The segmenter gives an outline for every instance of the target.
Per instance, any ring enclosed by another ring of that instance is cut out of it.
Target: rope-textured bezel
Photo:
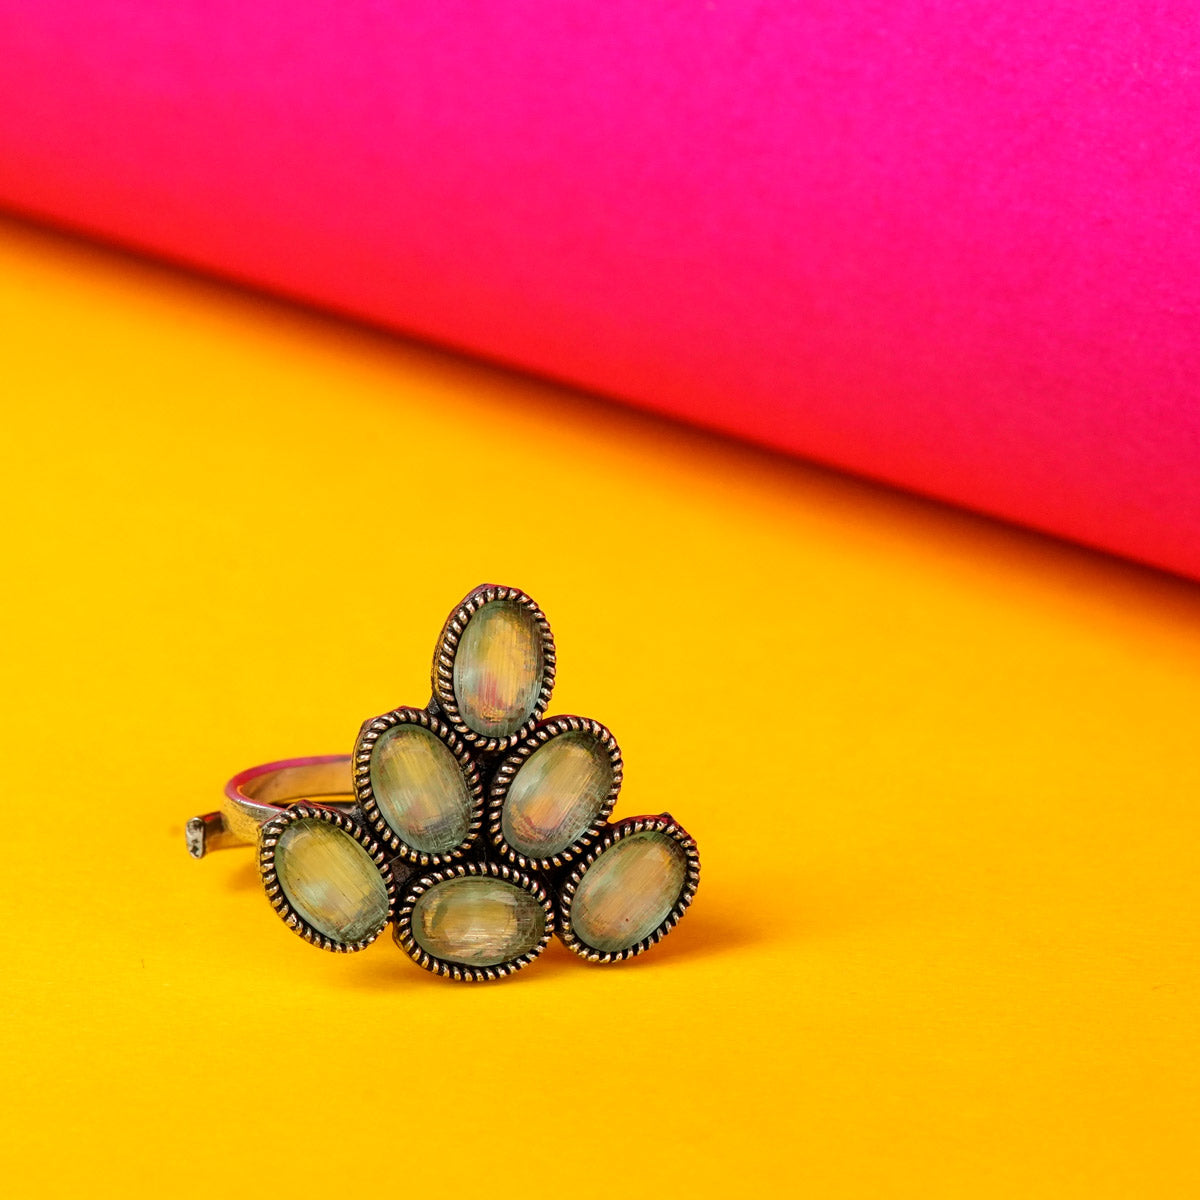
[[[558,868],[574,860],[595,841],[608,826],[608,820],[620,790],[623,774],[622,756],[615,738],[605,726],[594,720],[571,715],[552,717],[544,722],[501,763],[492,781],[488,803],[488,831],[492,843],[507,861],[521,868],[544,871]],[[508,844],[503,835],[503,811],[510,787],[521,769],[537,751],[557,737],[569,732],[581,732],[590,735],[608,755],[612,770],[612,781],[600,809],[583,834],[562,850],[552,855],[538,858],[525,855]]]
[[[695,841],[675,820],[665,815],[627,818],[610,826],[608,831],[575,866],[562,884],[559,911],[559,937],[573,952],[591,962],[605,964],[624,960],[642,954],[664,938],[680,920],[695,895],[699,883],[700,861]],[[648,831],[665,833],[674,839],[684,851],[686,862],[685,876],[681,891],[665,919],[649,934],[639,941],[619,951],[599,951],[589,946],[576,936],[571,921],[571,911],[577,890],[588,869],[609,849],[620,841],[635,834]]]
[[[369,831],[353,818],[340,811],[304,804],[292,806],[262,826],[259,841],[259,868],[267,898],[285,923],[308,942],[322,949],[340,953],[357,952],[374,942],[393,918],[396,904],[396,886],[394,876],[383,850]],[[365,937],[352,942],[344,942],[330,937],[308,922],[292,905],[285,893],[278,876],[275,861],[276,850],[282,833],[291,825],[302,820],[317,820],[334,826],[350,835],[367,853],[383,880],[387,891],[388,911],[377,930]]]
[[[434,697],[442,713],[458,735],[478,751],[487,752],[505,751],[527,738],[548,707],[555,676],[556,657],[554,641],[547,618],[533,599],[520,589],[486,584],[475,588],[448,617],[439,638],[433,661],[432,682]],[[462,636],[469,620],[486,605],[501,601],[516,602],[533,615],[541,636],[542,675],[534,708],[522,726],[509,736],[498,738],[475,732],[464,722],[453,685],[454,663]]]
[[[533,962],[543,951],[553,935],[555,927],[554,906],[546,890],[538,880],[503,864],[487,863],[465,863],[429,874],[409,885],[399,905],[394,919],[393,936],[395,941],[418,965],[435,974],[463,982],[485,982],[509,976]],[[509,882],[530,893],[540,904],[546,916],[545,928],[537,945],[521,955],[498,965],[477,967],[445,960],[429,953],[417,942],[412,929],[413,911],[419,898],[437,885],[453,879],[466,877],[496,878]]]
[[[438,866],[459,860],[471,849],[480,837],[484,819],[484,792],[477,763],[463,742],[447,724],[425,710],[408,707],[401,707],[364,722],[355,744],[352,761],[354,791],[368,824],[389,849],[407,861],[423,867]],[[467,835],[459,845],[448,851],[433,853],[420,850],[410,845],[390,826],[380,810],[374,793],[370,772],[372,755],[380,737],[389,730],[402,725],[418,726],[429,731],[443,743],[454,757],[467,785],[471,800],[471,815]]]

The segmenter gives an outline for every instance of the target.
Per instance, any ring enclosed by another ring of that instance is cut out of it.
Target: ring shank
[[[249,768],[232,777],[226,785],[221,811],[192,818],[186,825],[185,835],[189,852],[198,859],[210,850],[255,843],[260,827],[296,802],[310,801],[324,807],[345,808],[354,804],[350,755],[328,755],[286,759]]]

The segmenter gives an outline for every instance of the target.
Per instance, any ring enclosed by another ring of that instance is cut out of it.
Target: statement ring
[[[694,840],[669,814],[610,821],[623,778],[622,754],[612,733],[598,721],[571,715],[545,717],[555,679],[556,657],[551,628],[537,604],[520,589],[481,584],[451,612],[438,639],[432,670],[433,697],[425,708],[399,707],[363,723],[352,754],[298,758],[251,767],[228,781],[221,810],[191,819],[185,829],[188,850],[197,858],[224,846],[255,844],[266,897],[287,926],[315,947],[341,953],[361,951],[392,924],[395,943],[423,968],[456,981],[500,979],[535,961],[554,935],[589,963],[614,963],[645,953],[673,929],[696,894],[700,860]]]

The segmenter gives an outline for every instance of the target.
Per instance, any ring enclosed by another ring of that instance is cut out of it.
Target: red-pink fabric
[[[669,413],[1200,577],[1200,17],[1194,0],[954,0],[591,1],[171,0],[0,0],[0,202]]]

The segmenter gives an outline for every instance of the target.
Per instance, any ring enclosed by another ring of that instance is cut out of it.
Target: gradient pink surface
[[[429,4],[174,0],[173,4],[0,0],[0,204],[790,451],[1200,577],[1200,21],[1195,4],[875,0],[828,3],[551,3],[547,0]]]

